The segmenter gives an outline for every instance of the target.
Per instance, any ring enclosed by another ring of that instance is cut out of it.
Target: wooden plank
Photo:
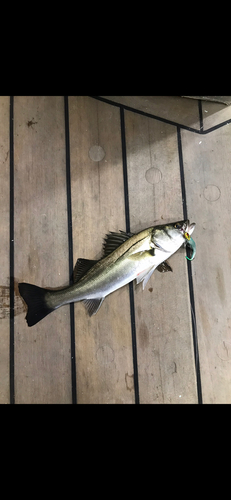
[[[179,251],[170,261],[173,268],[173,273],[162,274],[155,271],[143,292],[141,285],[134,286],[139,378],[140,403],[197,403],[197,396],[194,361],[192,338],[191,317],[186,260],[183,253]],[[181,187],[176,127],[126,111],[125,116],[128,171],[129,195],[131,230],[136,231],[155,224],[179,220],[183,219]]]
[[[181,96],[187,98],[199,100],[199,99],[205,101],[209,101],[221,103],[226,105],[230,105],[231,103],[231,96]]]
[[[1,245],[0,246],[0,260],[1,264],[0,269],[0,404],[9,403],[10,399],[9,386],[9,241],[10,237],[9,230],[9,195],[10,191],[9,184],[9,103],[10,101],[8,96],[0,96],[0,162],[1,166],[0,173],[0,211],[1,215],[0,234]]]
[[[231,176],[230,166],[231,158],[231,125],[227,125],[204,136],[196,136],[186,131],[182,131],[182,140],[188,210],[197,223],[195,234],[195,239],[197,246],[197,255],[192,267],[193,271],[194,290],[199,344],[199,350],[203,400],[206,403],[231,403],[231,344],[230,340],[231,318],[230,308],[231,298],[231,241],[230,224],[231,202],[230,194]]]
[[[159,117],[164,118],[177,123],[193,127],[194,128],[199,129],[200,125],[199,123],[198,102],[189,99],[185,99],[179,96],[102,96],[115,102],[132,107],[141,111],[155,115]]]
[[[14,108],[14,141],[15,181],[15,277],[18,282],[23,281],[46,287],[56,287],[69,283],[68,260],[67,212],[64,115],[64,104],[63,97],[45,97],[15,97]],[[15,321],[15,381],[16,403],[71,403],[71,369],[69,308],[65,307],[56,311],[31,328],[28,327],[23,314],[16,316]]]
[[[125,229],[125,217],[123,175],[121,145],[120,113],[118,108],[86,97],[69,97],[71,171],[72,193],[73,237],[74,256],[75,260],[80,257],[92,259],[101,258],[103,238],[107,232]],[[76,354],[77,380],[77,402],[82,403],[134,403],[133,365],[131,335],[129,292],[128,287],[124,287],[106,298],[102,306],[96,315],[89,318],[82,303],[75,306]]]
[[[214,102],[202,102],[203,122],[204,130],[206,130],[223,122],[227,120],[231,119],[231,106],[226,106],[226,105]]]

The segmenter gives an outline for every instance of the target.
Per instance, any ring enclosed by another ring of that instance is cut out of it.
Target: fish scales
[[[32,326],[42,319],[48,314],[57,308],[72,302],[84,301],[83,302],[90,316],[97,312],[106,296],[121,287],[136,279],[137,283],[143,282],[143,289],[156,267],[161,272],[172,271],[171,267],[166,263],[166,259],[170,257],[185,243],[185,233],[191,235],[195,227],[195,223],[190,224],[188,220],[150,227],[136,234],[122,232],[108,234],[104,244],[105,256],[97,262],[79,258],[74,273],[74,278],[76,282],[72,285],[59,290],[49,290],[25,283],[19,283],[19,290],[28,307],[26,319],[28,326]]]
[[[87,294],[88,299],[107,295],[135,279],[138,273],[143,271],[147,267],[151,266],[153,262],[147,263],[143,260],[128,259],[131,255],[151,249],[150,245],[151,241],[152,228],[148,228],[140,233],[133,236],[126,241],[109,255],[96,263],[94,267],[87,272],[79,281],[70,287],[66,288],[65,304],[72,302],[74,300],[84,300]],[[63,289],[54,293],[52,291],[47,298],[49,307],[57,307],[63,295]]]

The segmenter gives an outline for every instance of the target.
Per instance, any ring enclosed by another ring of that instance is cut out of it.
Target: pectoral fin
[[[157,269],[159,272],[164,273],[172,270],[171,266],[166,261],[157,266],[158,267],[154,266],[150,267],[139,274],[136,278],[136,283],[138,284],[141,282],[143,282],[143,290],[155,269]]]
[[[171,272],[173,271],[171,267],[167,262],[168,261],[165,261],[163,262],[156,268],[159,272],[164,273],[171,271]]]
[[[149,279],[154,271],[156,267],[154,266],[153,266],[149,268],[140,273],[136,278],[136,283],[139,284],[141,282],[143,282],[143,291]]]

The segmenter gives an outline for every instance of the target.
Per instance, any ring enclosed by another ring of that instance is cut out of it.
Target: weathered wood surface
[[[231,126],[230,124],[203,136],[193,135],[186,131],[182,131],[182,138],[188,210],[193,219],[197,222],[195,237],[197,244],[197,255],[193,265],[193,274],[200,361],[201,370],[203,401],[207,403],[231,403],[231,259],[231,238],[230,225],[231,199],[230,195],[231,177],[230,165],[231,161]]]
[[[224,104],[217,103],[213,102],[202,102],[203,122],[204,129],[205,131],[226,121],[231,119],[231,106],[227,106]]]
[[[18,282],[25,281],[39,286],[56,287],[69,282],[68,259],[67,211],[64,120],[64,105],[62,97],[14,97],[14,176],[15,212],[14,216],[15,232],[15,278]],[[32,328],[28,328],[23,314],[15,316],[15,403],[71,403],[71,372],[69,307],[57,311]]]
[[[102,243],[106,233],[125,229],[125,214],[122,157],[120,123],[120,113],[118,108],[106,104],[87,97],[71,97],[69,101],[71,167],[72,191],[73,241],[75,261],[79,257],[94,259],[100,258],[102,254]],[[134,403],[133,365],[132,356],[130,312],[129,295],[128,286],[106,298],[97,315],[89,318],[83,304],[76,304],[75,309],[77,387],[77,400],[81,403]]]
[[[69,97],[70,162],[71,174],[71,200],[67,200],[64,97],[14,97],[14,244],[15,288],[14,359],[15,403],[72,403],[72,382],[76,376],[71,372],[72,356],[69,306],[64,306],[33,327],[28,328],[25,318],[25,307],[17,291],[17,282],[23,281],[49,287],[57,287],[69,283],[69,254],[67,201],[71,201],[74,262],[79,257],[94,259],[101,257],[103,238],[107,232],[126,228],[123,160],[121,138],[120,107],[88,97]],[[231,402],[230,281],[230,145],[231,125],[227,124],[211,132],[210,128],[230,119],[230,109],[217,103],[202,103],[202,117],[197,102],[177,97],[151,97],[113,97],[114,101],[180,124],[188,217],[196,224],[194,236],[197,246],[197,254],[192,267],[203,401],[212,403]],[[170,261],[174,273],[154,273],[143,292],[142,286],[133,285],[134,293],[139,399],[141,403],[197,403],[197,395],[188,276],[184,249],[180,250]],[[128,285],[107,297],[97,315],[89,318],[82,303],[74,306],[77,403],[135,403],[134,368],[129,292]],[[131,231],[138,231],[150,225],[180,219],[183,215],[180,168],[176,126],[124,109],[130,224]],[[9,208],[10,204],[9,137],[9,97],[0,97],[0,201],[1,205],[0,246],[1,257],[0,332],[0,403],[9,403],[9,342],[10,332],[9,309]],[[198,133],[203,117],[205,135]]]
[[[135,300],[140,396],[140,403],[197,403],[197,398],[191,325],[191,315],[189,302],[187,269],[186,260],[182,252],[178,252],[170,261],[174,271],[164,274],[154,272],[143,292],[142,286],[135,286]],[[154,224],[163,223],[183,219],[182,200],[176,127],[126,111],[126,135],[128,170],[129,200],[131,219],[131,231],[137,231]]]
[[[184,97],[197,100],[209,101],[216,102],[224,104],[229,105],[231,104],[231,96],[182,96]]]
[[[149,113],[173,122],[184,125],[194,127],[198,129],[200,125],[199,121],[198,106],[198,102],[189,99],[185,99],[179,96],[102,96],[117,103],[125,105],[144,112]]]
[[[8,403],[10,394],[9,387],[9,347],[10,343],[9,336],[9,253],[9,243],[10,239],[9,228],[9,194],[10,190],[9,185],[9,114],[9,97],[1,97],[0,98],[0,183],[0,212],[1,216],[0,231],[0,305],[1,303],[0,312],[0,403]]]

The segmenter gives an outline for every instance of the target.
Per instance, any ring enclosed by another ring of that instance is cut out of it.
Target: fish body
[[[28,310],[26,318],[29,326],[34,325],[52,311],[63,305],[74,302],[83,301],[90,316],[96,313],[106,296],[135,279],[137,283],[143,282],[143,289],[153,272],[158,267],[160,271],[165,272],[172,269],[164,262],[179,249],[185,241],[184,232],[191,234],[196,226],[187,220],[169,224],[150,227],[136,234],[123,232],[117,233],[110,233],[105,240],[103,258],[98,261],[90,261],[86,259],[78,259],[74,272],[74,284],[59,290],[49,290],[25,283],[19,283],[19,291],[28,306]]]

